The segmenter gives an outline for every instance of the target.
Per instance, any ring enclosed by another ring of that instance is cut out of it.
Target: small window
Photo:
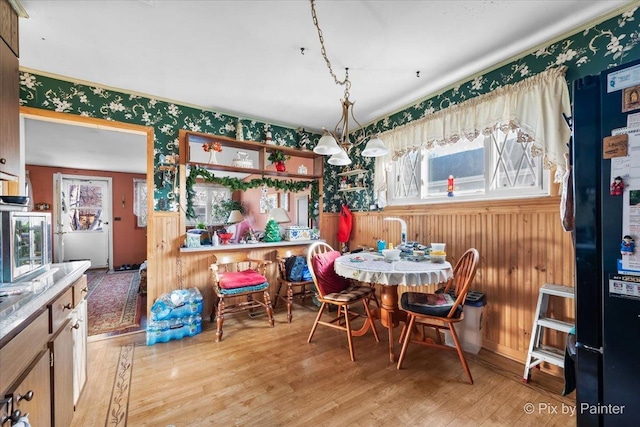
[[[542,156],[538,155],[531,139],[518,128],[497,127],[495,131],[477,137],[471,141],[463,139],[454,144],[437,145],[429,150],[424,147],[404,153],[391,163],[390,173],[393,179],[389,180],[392,197],[390,201],[390,205],[404,205],[417,202],[442,201],[451,196],[468,200],[548,195],[548,174],[543,169]],[[449,176],[453,177],[453,191],[449,192]]]
[[[199,223],[210,225],[224,225],[228,218],[216,217],[213,206],[224,200],[231,200],[231,192],[229,188],[223,186],[211,184],[195,184],[193,187],[194,192],[193,203],[195,218],[187,218],[187,225],[195,226]]]
[[[148,214],[147,203],[147,186],[146,179],[141,179],[133,178],[134,188],[134,205],[133,207],[136,218],[136,226],[139,228],[143,228],[147,226],[147,218]]]
[[[68,197],[65,204],[68,208],[69,221],[72,231],[102,231],[102,221],[101,217],[103,208],[103,187],[99,185],[87,184],[77,184],[73,183],[68,186]]]

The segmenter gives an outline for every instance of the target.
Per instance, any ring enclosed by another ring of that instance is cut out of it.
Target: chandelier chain
[[[345,98],[348,99],[350,84],[351,84],[348,77],[348,68],[345,69],[345,80],[338,80],[336,75],[332,68],[332,65],[327,55],[326,48],[324,44],[324,39],[322,31],[319,26],[319,25],[315,8],[315,0],[310,0],[311,4],[311,9],[314,26],[316,27],[321,47],[321,52],[329,70],[331,76],[333,77],[336,84],[345,86]]]

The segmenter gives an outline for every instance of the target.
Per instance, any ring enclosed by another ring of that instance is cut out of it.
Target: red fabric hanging
[[[352,227],[352,214],[347,206],[348,205],[343,205],[341,211],[338,230],[337,235],[338,242],[343,243],[347,243],[349,240]]]

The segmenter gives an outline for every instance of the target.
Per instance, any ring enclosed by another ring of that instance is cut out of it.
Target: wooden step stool
[[[547,317],[547,313],[549,298],[551,296],[574,299],[574,288],[555,284],[544,284],[540,291],[534,320],[529,348],[523,378],[525,384],[530,378],[530,369],[538,365],[543,362],[547,362],[560,367],[564,368],[564,349],[560,349],[542,344],[542,338],[545,328],[569,333],[574,325],[570,323]]]

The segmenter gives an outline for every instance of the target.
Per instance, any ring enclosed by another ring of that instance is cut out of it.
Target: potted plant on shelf
[[[270,152],[268,159],[271,163],[275,165],[277,171],[282,172],[286,171],[285,161],[289,160],[292,156],[288,155],[281,151],[275,150]]]

